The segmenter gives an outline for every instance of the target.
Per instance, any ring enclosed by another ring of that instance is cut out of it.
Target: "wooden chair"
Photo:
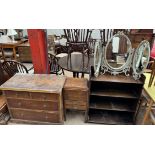
[[[113,30],[111,29],[100,29],[100,34],[102,45],[105,47],[107,43],[111,38],[113,35]]]
[[[96,39],[90,38],[88,43],[89,53],[89,54],[93,56],[95,51],[95,47]]]
[[[151,71],[152,69],[149,82],[148,87],[151,87],[152,84],[155,76],[155,59],[151,67]],[[154,84],[155,86],[155,83]]]
[[[117,33],[119,31],[123,32],[126,36],[127,35],[130,33],[130,29],[114,29],[113,31],[113,35]]]
[[[63,74],[64,76],[64,71],[62,67],[58,64],[58,58],[50,53],[48,53],[49,62],[50,70],[50,74],[54,74],[61,75]]]
[[[89,56],[89,50],[85,50],[90,48],[88,48],[88,43],[90,36],[91,38],[92,30],[88,29],[64,29],[65,36],[67,40],[67,45],[69,46],[68,51],[68,56],[71,57],[71,53],[74,52],[79,52],[83,54],[85,54],[85,51],[87,51],[88,58]]]
[[[24,73],[22,74],[28,73],[30,69],[29,70],[21,63],[14,60],[9,60],[11,61],[4,61],[2,64],[2,66],[4,70],[9,76],[10,77],[11,77],[17,73]],[[32,70],[32,67],[31,68]]]

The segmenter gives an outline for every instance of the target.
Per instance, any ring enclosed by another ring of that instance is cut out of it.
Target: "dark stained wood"
[[[28,73],[28,69],[21,63],[13,60],[11,61],[4,61],[2,65],[4,70],[5,70],[5,71],[9,76],[10,77],[11,77],[17,73],[21,73],[25,74]]]
[[[90,109],[94,109],[107,110],[119,111],[123,111],[134,112],[135,110],[134,103],[132,107],[132,104],[129,104],[123,103],[123,100],[122,103],[117,103],[117,104],[114,102],[104,102],[104,101],[100,103],[98,102],[91,102],[90,105]]]
[[[112,125],[119,124],[129,125],[133,124],[133,114],[131,113],[122,112],[118,112],[112,111],[114,112],[105,111],[101,110],[95,111],[90,110],[89,121],[91,123],[107,124],[114,124]]]
[[[153,43],[153,29],[149,29],[151,30],[147,32],[148,31],[144,32],[146,31],[141,31],[134,33],[130,33],[128,36],[132,44],[133,49],[134,48],[137,48],[141,41],[146,40],[148,40],[150,44],[150,47],[152,47]]]
[[[64,76],[64,71],[62,67],[58,64],[58,58],[52,54],[48,53],[49,62],[50,70],[50,74],[55,74],[59,75],[63,74]]]
[[[94,62],[93,63],[94,58],[93,57],[89,57],[89,58],[86,56],[85,55],[83,60],[83,56],[80,54],[71,54],[71,59],[68,59],[68,56],[65,56],[59,59],[58,64],[65,70],[66,70],[77,73],[85,73],[89,74],[90,68],[90,66],[92,66]]]
[[[149,81],[148,87],[152,87],[151,86],[153,83],[155,76],[155,59],[151,68],[151,73]],[[155,83],[154,84],[155,86]]]
[[[108,82],[123,83],[130,83],[136,84],[140,84],[144,83],[140,80],[136,80],[131,76],[126,76],[119,74],[121,75],[112,76],[108,74],[104,74],[106,75],[101,75],[96,78],[97,77],[91,77],[91,81],[98,81],[102,82],[103,81]]]
[[[130,90],[131,91],[126,90],[128,91],[120,90],[110,89],[106,89],[104,90],[98,90],[91,92],[90,96],[91,95],[99,96],[110,97],[114,97],[129,98],[137,98],[137,97],[133,90],[132,91]]]
[[[86,113],[86,119],[85,117],[86,122],[96,123],[113,124],[134,124],[138,109],[139,109],[139,102],[145,79],[143,76],[138,80],[134,80],[131,76],[127,77],[124,75],[115,75],[117,76],[107,74],[103,75],[100,75],[98,78],[94,77],[94,72],[93,67],[91,67],[90,78],[90,93],[89,102]]]

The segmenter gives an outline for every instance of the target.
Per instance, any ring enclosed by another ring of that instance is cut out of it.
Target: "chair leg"
[[[153,104],[154,103],[153,100],[150,100],[149,102],[149,106],[147,110],[146,111],[145,115],[144,116],[144,120],[143,118],[142,124],[144,125],[147,119]]]
[[[148,87],[151,87],[152,84],[155,76],[155,71],[152,71],[150,78]]]
[[[76,73],[74,71],[73,73],[73,77],[75,78],[76,77]]]
[[[81,78],[84,78],[84,73],[82,73],[81,76]]]

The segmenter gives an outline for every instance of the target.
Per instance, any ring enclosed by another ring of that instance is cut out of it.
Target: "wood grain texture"
[[[15,75],[2,85],[1,84],[0,89],[5,90],[25,91],[30,92],[37,92],[54,93],[60,93],[62,89],[66,78],[65,77],[65,76],[48,75],[46,74],[17,74]]]
[[[88,101],[88,80],[84,78],[67,78],[64,86],[63,93],[65,108],[67,109],[86,110],[87,105]]]
[[[60,77],[55,75],[45,75],[31,74],[33,75],[25,74],[26,75],[21,74],[17,74],[14,76],[9,80],[1,86],[2,89],[5,95],[6,96],[8,109],[11,116],[11,120],[17,122],[25,122],[30,123],[31,121],[39,124],[49,123],[49,124],[53,123],[62,124],[64,120],[63,104],[62,97],[62,89],[66,78],[63,76]]]

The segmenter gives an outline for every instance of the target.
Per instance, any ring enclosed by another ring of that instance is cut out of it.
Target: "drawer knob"
[[[43,106],[44,108],[48,106],[46,105],[45,103]]]
[[[18,102],[18,106],[21,106],[21,102]]]

